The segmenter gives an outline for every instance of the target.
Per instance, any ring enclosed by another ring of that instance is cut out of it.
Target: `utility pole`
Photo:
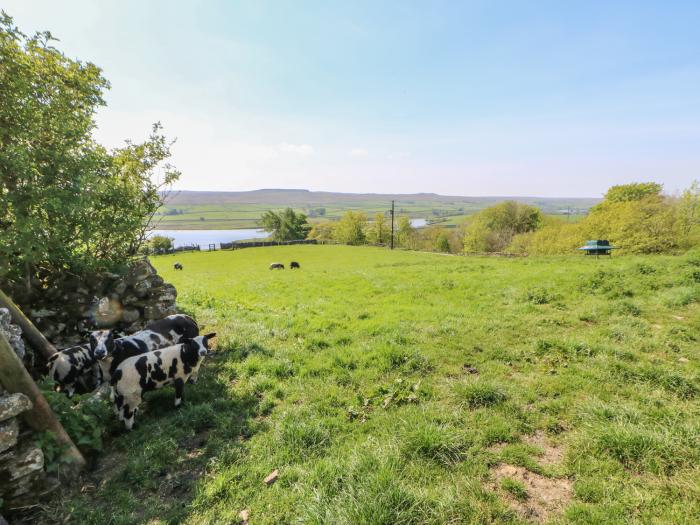
[[[392,200],[391,215],[391,239],[390,243],[391,249],[392,251],[394,248],[394,224],[395,206],[395,202],[396,201]]]

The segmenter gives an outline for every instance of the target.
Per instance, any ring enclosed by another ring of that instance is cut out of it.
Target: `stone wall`
[[[44,456],[42,450],[33,443],[31,430],[25,428],[19,417],[22,413],[32,408],[32,404],[28,397],[20,393],[10,394],[4,391],[0,385],[0,500],[2,500],[0,511],[5,512],[35,503],[38,498],[55,488],[55,481],[50,482],[44,471]]]
[[[40,297],[33,300],[31,306],[19,305],[41,332],[59,348],[85,342],[85,334],[97,328],[116,328],[126,333],[132,333],[141,329],[148,322],[176,313],[175,305],[177,292],[174,286],[165,282],[146,258],[132,263],[125,275],[103,272],[88,278],[68,277],[53,288],[45,290]]]

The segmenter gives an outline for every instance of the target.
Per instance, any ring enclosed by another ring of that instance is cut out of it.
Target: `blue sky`
[[[169,136],[177,137],[173,161],[184,173],[176,188],[234,190],[281,187],[360,192],[430,192],[465,195],[599,196],[611,185],[634,181],[659,181],[671,193],[688,186],[700,173],[700,1],[566,2],[557,1],[389,2],[78,1],[4,0],[2,6],[25,32],[46,28],[61,40],[59,47],[70,56],[98,63],[113,86],[98,117],[98,138],[109,147],[145,136],[152,121],[162,121]]]

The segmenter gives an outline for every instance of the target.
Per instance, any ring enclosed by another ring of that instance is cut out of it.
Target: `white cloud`
[[[369,155],[369,153],[366,149],[360,148],[355,148],[350,151],[350,155],[354,157],[365,157]]]
[[[282,152],[295,154],[301,156],[308,156],[314,154],[315,152],[314,148],[310,145],[306,144],[297,144],[283,143],[278,147]]]

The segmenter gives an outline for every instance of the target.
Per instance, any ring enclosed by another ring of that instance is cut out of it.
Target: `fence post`
[[[72,466],[82,469],[86,464],[85,460],[54,414],[45,398],[25,368],[23,364],[7,340],[4,334],[0,333],[0,382],[11,393],[23,393],[32,401],[33,407],[30,411],[24,413],[24,419],[31,428],[39,432],[46,431],[52,432],[59,443],[67,447],[65,453],[71,460]]]

